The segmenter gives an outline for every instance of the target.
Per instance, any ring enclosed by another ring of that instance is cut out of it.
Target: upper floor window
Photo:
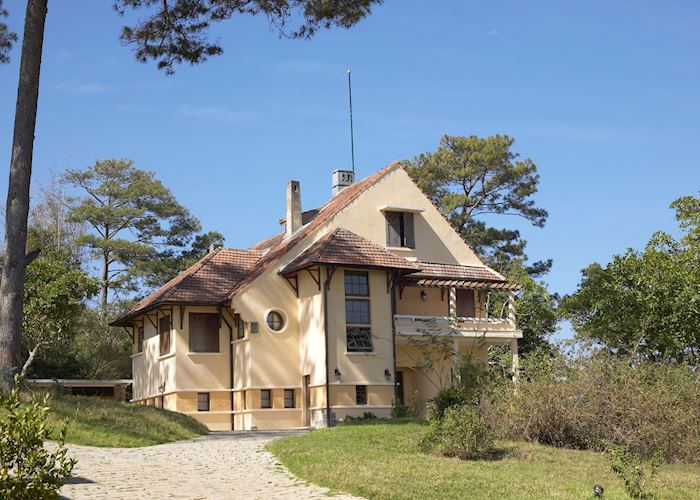
[[[368,276],[368,272],[355,272],[345,271],[344,276],[345,293],[346,333],[346,344],[348,352],[372,352],[373,348],[371,333],[370,306]]]
[[[218,313],[189,313],[189,348],[190,352],[219,352],[219,336],[220,318]]]
[[[387,222],[387,247],[396,247],[415,248],[414,223],[413,213],[409,212],[398,212],[386,211],[385,215]]]
[[[159,319],[159,351],[160,357],[170,353],[171,349],[171,327],[170,316],[164,316]]]
[[[281,332],[285,327],[285,318],[281,311],[271,310],[273,311],[269,311],[266,317],[266,321],[268,328],[274,332]]]
[[[475,290],[471,289],[456,289],[456,315],[459,317],[476,317],[475,298]]]
[[[235,314],[236,338],[239,339],[243,339],[245,336],[245,323],[239,314]]]

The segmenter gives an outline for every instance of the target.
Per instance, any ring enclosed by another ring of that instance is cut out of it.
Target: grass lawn
[[[495,498],[591,498],[594,482],[605,486],[605,498],[627,498],[621,481],[611,472],[606,458],[601,453],[553,448],[531,443],[499,443],[510,451],[504,459],[492,461],[465,461],[423,454],[416,444],[426,429],[423,424],[413,422],[345,425],[273,441],[267,447],[293,473],[306,480],[335,490],[370,498]],[[700,465],[665,465],[658,471],[656,492],[659,498],[700,499]]]
[[[103,447],[139,447],[191,438],[207,433],[207,428],[189,416],[155,408],[102,399],[95,397],[73,396],[64,396],[50,399],[48,405],[52,410],[49,423],[57,430],[65,419],[69,420],[66,441],[70,443]]]

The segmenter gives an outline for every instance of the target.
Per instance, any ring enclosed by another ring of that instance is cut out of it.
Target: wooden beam
[[[314,280],[316,283],[320,292],[321,288],[321,270],[320,265],[319,267],[313,268],[306,268],[306,270]],[[316,275],[314,275],[314,270],[316,273]]]
[[[299,297],[298,275],[295,272],[295,274],[287,276],[283,276],[284,278],[288,283],[294,291],[297,298]]]
[[[183,325],[184,314],[185,306],[181,305],[179,306],[180,314],[180,328],[181,330],[184,328]]]

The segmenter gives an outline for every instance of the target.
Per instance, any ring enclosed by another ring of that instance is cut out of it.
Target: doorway
[[[395,382],[395,398],[401,405],[405,405],[404,398],[404,388],[403,371],[396,371],[395,376],[396,381]]]

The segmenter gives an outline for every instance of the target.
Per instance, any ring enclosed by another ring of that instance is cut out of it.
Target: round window
[[[276,311],[270,311],[267,316],[266,321],[269,328],[273,331],[277,332],[282,331],[285,325],[285,321],[283,316],[280,312]]]

